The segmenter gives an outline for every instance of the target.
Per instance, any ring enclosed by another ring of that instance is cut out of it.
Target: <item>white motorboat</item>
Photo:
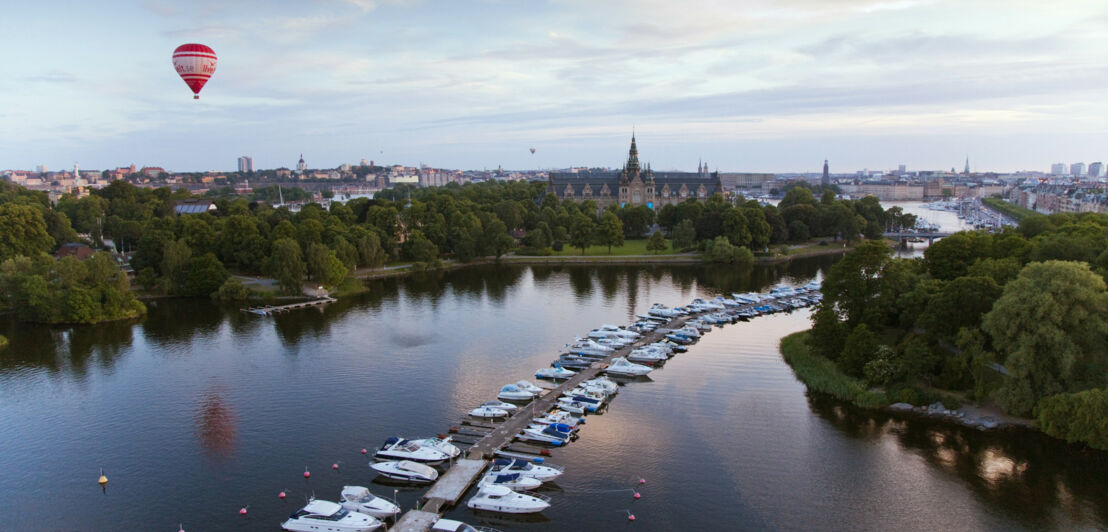
[[[557,401],[557,407],[562,410],[570,413],[579,414],[584,414],[589,407],[589,405],[566,398],[562,397]]]
[[[600,391],[594,391],[582,386],[578,386],[570,390],[563,392],[563,398],[568,398],[572,400],[599,407],[607,401],[607,395]]]
[[[539,387],[527,380],[520,380],[515,385],[530,393],[534,396],[537,396],[543,392],[543,388]]]
[[[624,376],[642,376],[651,372],[652,368],[644,365],[636,364],[629,362],[626,358],[620,357],[615,357],[605,371],[609,374]]]
[[[549,498],[545,496],[515,492],[507,487],[486,485],[480,487],[476,495],[467,501],[467,506],[472,509],[506,513],[533,513],[540,512],[550,507]]]
[[[603,376],[588,380],[583,383],[593,388],[598,388],[604,390],[609,396],[618,392],[619,388],[617,383],[606,377]]]
[[[549,443],[558,446],[569,442],[573,433],[573,429],[567,425],[561,424],[550,424],[552,425],[527,427],[516,438],[525,441],[535,441]]]
[[[591,339],[587,339],[577,338],[574,343],[567,345],[568,351],[575,354],[579,354],[591,356],[608,356],[615,348],[611,346],[603,345]]]
[[[532,420],[533,424],[547,425],[557,423],[564,424],[571,427],[575,427],[579,424],[584,422],[584,418],[579,418],[566,411],[556,410],[541,416],[537,417]]]
[[[673,332],[685,335],[694,338],[700,338],[702,335],[699,329],[694,326],[686,325],[681,328],[673,331]]]
[[[508,411],[503,409],[489,406],[482,406],[470,411],[469,415],[482,418],[501,418],[506,417],[510,414]]]
[[[735,308],[741,306],[739,302],[733,299],[725,298],[721,296],[718,296],[712,300],[715,302],[721,304],[725,307],[730,308]]]
[[[431,528],[431,532],[501,532],[496,529],[485,527],[475,527],[459,521],[439,518]]]
[[[536,378],[557,379],[567,379],[577,373],[571,370],[566,369],[559,364],[555,363],[553,367],[549,368],[541,368],[535,373]]]
[[[592,338],[616,338],[627,339],[632,341],[640,337],[640,334],[612,325],[605,324],[598,328],[591,331],[588,336]]]
[[[511,459],[497,458],[493,463],[490,469],[493,472],[504,472],[517,473],[535,478],[543,482],[547,482],[556,479],[564,472],[564,468],[547,464],[537,464],[530,461],[519,459]]]
[[[429,483],[435,481],[438,477],[438,472],[429,466],[408,460],[402,460],[400,461],[391,461],[371,463],[370,467],[383,476],[396,480],[419,483]]]
[[[666,361],[669,357],[663,352],[654,350],[634,349],[626,357],[630,362],[649,364],[654,364]]]
[[[326,530],[340,532],[370,532],[380,527],[382,523],[373,516],[345,509],[337,503],[333,502],[313,499],[303,508],[291,514],[287,520],[281,524],[283,529],[295,532],[314,532]]]
[[[501,401],[488,401],[480,405],[484,407],[489,407],[501,409],[506,411],[511,412],[518,408],[515,404],[508,403]]]
[[[345,509],[362,513],[383,519],[396,516],[400,511],[399,507],[391,501],[374,495],[367,488],[360,486],[344,486],[341,493],[341,504]]]
[[[649,315],[667,318],[675,318],[683,314],[679,311],[660,304],[654,304],[651,309],[647,310]]]
[[[398,437],[389,437],[375,453],[375,457],[380,460],[394,459],[399,460],[409,460],[434,464],[439,463],[450,458],[446,453],[433,447],[422,445],[413,440],[409,440]]]
[[[445,454],[449,458],[456,458],[461,454],[461,450],[452,443],[452,438],[448,436],[444,437],[441,435],[436,437],[423,439],[413,440],[416,443],[422,446],[432,448]]]
[[[491,485],[504,486],[516,491],[524,491],[540,487],[543,482],[539,479],[514,472],[490,472],[483,477],[479,482],[480,485]]]
[[[501,400],[506,401],[529,401],[534,398],[534,394],[522,389],[514,384],[510,384],[502,387],[497,397]]]

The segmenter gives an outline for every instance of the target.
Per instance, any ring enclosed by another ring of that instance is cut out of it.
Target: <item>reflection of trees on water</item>
[[[110,371],[123,353],[132,345],[134,320],[65,327],[26,323],[10,323],[0,331],[11,342],[0,354],[0,372],[30,367],[47,369],[52,373],[69,373],[80,379],[87,374],[89,365],[94,363],[103,369]]]
[[[602,294],[605,300],[610,300],[617,296],[620,288],[620,276],[625,272],[625,268],[621,267],[597,267],[595,273]]]
[[[194,432],[202,448],[211,453],[223,457],[229,456],[233,452],[237,435],[236,417],[231,407],[224,398],[222,390],[215,387],[206,391],[201,398],[194,416]]]
[[[148,312],[142,327],[143,335],[150,343],[170,345],[190,341],[195,337],[215,334],[219,330],[224,318],[224,311],[210,301],[197,299],[163,299],[147,303]]]
[[[592,267],[577,267],[569,266],[567,270],[571,287],[577,303],[585,303],[591,298],[592,292]]]
[[[899,418],[885,413],[863,410],[822,395],[809,393],[809,404],[812,410],[841,433],[859,440],[895,439],[899,446],[924,458],[930,466],[956,476],[981,499],[1036,527],[1056,528],[1059,508],[1067,522],[1108,522],[1108,494],[1104,489],[1104,479],[1108,477],[1108,453],[1082,450],[1036,432],[1020,429],[986,432],[927,418]]]

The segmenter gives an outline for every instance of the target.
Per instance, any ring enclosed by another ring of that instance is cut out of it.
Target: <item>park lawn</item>
[[[784,255],[796,255],[816,251],[839,250],[844,249],[844,242],[840,241],[836,242],[832,241],[826,241],[826,239],[820,239],[815,243],[813,243],[787,248]]]
[[[626,240],[623,247],[612,247],[610,256],[645,255],[653,255],[657,253],[645,250],[649,239],[636,239],[632,240]],[[583,256],[609,256],[608,250],[608,246],[594,246],[587,247]],[[582,256],[580,248],[572,247],[566,244],[561,251],[557,251],[553,252],[553,256]],[[670,255],[678,253],[671,248],[670,242],[667,238],[667,249],[657,254],[662,255]]]

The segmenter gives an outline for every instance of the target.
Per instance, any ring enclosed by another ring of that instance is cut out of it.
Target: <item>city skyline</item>
[[[5,100],[20,103],[0,110],[0,168],[110,168],[133,163],[183,171],[230,170],[244,152],[255,158],[257,168],[294,167],[302,151],[312,168],[331,168],[361,160],[449,168],[561,168],[573,166],[615,166],[634,128],[645,160],[657,169],[692,169],[701,158],[721,171],[820,172],[825,158],[842,171],[865,168],[958,169],[968,153],[974,171],[1047,170],[1053,162],[1104,161],[1106,103],[1096,81],[1108,73],[1108,36],[1093,29],[1108,21],[1108,8],[1088,1],[1045,7],[1030,3],[853,0],[731,3],[704,1],[678,6],[663,2],[589,4],[566,1],[521,6],[486,2],[450,3],[354,0],[307,3],[120,2],[92,5],[62,2],[66,8],[49,11],[37,5],[9,7],[3,32],[28,50],[12,58],[9,79],[0,85]],[[218,69],[197,102],[169,65],[172,49],[185,42],[206,43],[221,57]]]

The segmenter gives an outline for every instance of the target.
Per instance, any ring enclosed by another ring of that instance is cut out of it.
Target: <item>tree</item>
[[[671,234],[672,245],[675,250],[683,250],[695,246],[696,232],[694,224],[691,220],[686,219],[678,223]]]
[[[1088,264],[1059,261],[1049,261],[1044,263],[1031,263],[1024,268],[1016,279],[1008,283],[991,311],[983,317],[982,326],[1003,358],[1008,374],[997,393],[997,401],[1007,412],[1027,416],[1041,398],[1059,393],[1072,392],[1105,384],[1108,361],[1106,336],[1108,332],[1108,299],[1104,279],[1090,271]]]
[[[856,377],[863,377],[865,366],[872,360],[877,352],[878,344],[876,336],[865,323],[857,325],[846,339],[842,353],[838,360],[838,365],[841,370],[849,375]]]
[[[210,297],[222,286],[229,276],[226,270],[215,255],[211,253],[206,254],[190,259],[187,266],[187,273],[178,290],[179,295],[191,297]]]
[[[290,238],[281,238],[274,242],[272,248],[267,267],[269,274],[277,280],[282,291],[286,293],[300,293],[302,289],[302,281],[305,275],[306,269],[299,245],[296,241]]]
[[[27,205],[7,203],[0,206],[0,261],[20,255],[29,257],[50,250],[55,244],[54,238],[48,233],[46,222],[41,211],[37,208]]]
[[[1071,442],[1083,442],[1096,449],[1108,450],[1108,389],[1093,389],[1071,394],[1058,394],[1044,398],[1034,410],[1038,427],[1047,434]]]
[[[934,242],[924,253],[925,261],[932,276],[939,279],[950,280],[966,275],[968,269],[977,259],[989,256],[991,249],[991,238],[984,234],[961,232]]]
[[[946,284],[940,293],[931,298],[918,324],[935,335],[949,339],[953,339],[962,327],[976,328],[981,322],[981,317],[992,309],[994,303],[1001,294],[1001,287],[990,277],[976,277],[964,276]]]
[[[842,260],[833,265],[822,284],[822,292],[824,296],[823,307],[834,309],[839,319],[846,322],[852,329],[864,321],[877,325],[883,313],[877,302],[881,293],[882,275],[891,261],[891,250],[883,242],[868,241],[859,245],[844,256]]]
[[[646,249],[657,254],[665,250],[666,248],[666,243],[665,238],[661,231],[655,231],[647,243]]]
[[[342,283],[349,271],[338,257],[334,251],[319,243],[312,243],[309,248],[307,255],[308,274],[312,280],[326,286],[336,286]]]
[[[788,225],[789,240],[793,242],[806,242],[810,237],[809,228],[802,220],[794,220]]]
[[[220,287],[218,291],[212,295],[213,299],[222,302],[237,302],[246,301],[250,296],[250,290],[237,278],[233,277],[229,277]]]
[[[420,231],[416,230],[410,236],[403,246],[404,255],[411,260],[418,262],[429,263],[434,262],[437,257],[437,249],[432,242],[425,237]]]
[[[188,267],[191,256],[191,251],[184,239],[167,241],[163,247],[162,260],[160,267],[161,274],[168,283],[168,288],[171,293],[177,293],[179,288],[183,284],[185,277],[188,272]]]
[[[612,247],[622,247],[624,243],[624,234],[622,222],[614,213],[609,211],[604,213],[597,228],[597,236],[596,241],[608,247],[608,253],[610,256]]]
[[[591,244],[595,233],[595,224],[589,217],[582,214],[573,216],[569,239],[572,246],[580,249],[583,256],[585,249]]]
[[[725,236],[720,236],[708,242],[704,254],[704,260],[715,263],[736,264],[744,264],[748,265],[753,263],[753,255],[748,248],[733,246]]]

